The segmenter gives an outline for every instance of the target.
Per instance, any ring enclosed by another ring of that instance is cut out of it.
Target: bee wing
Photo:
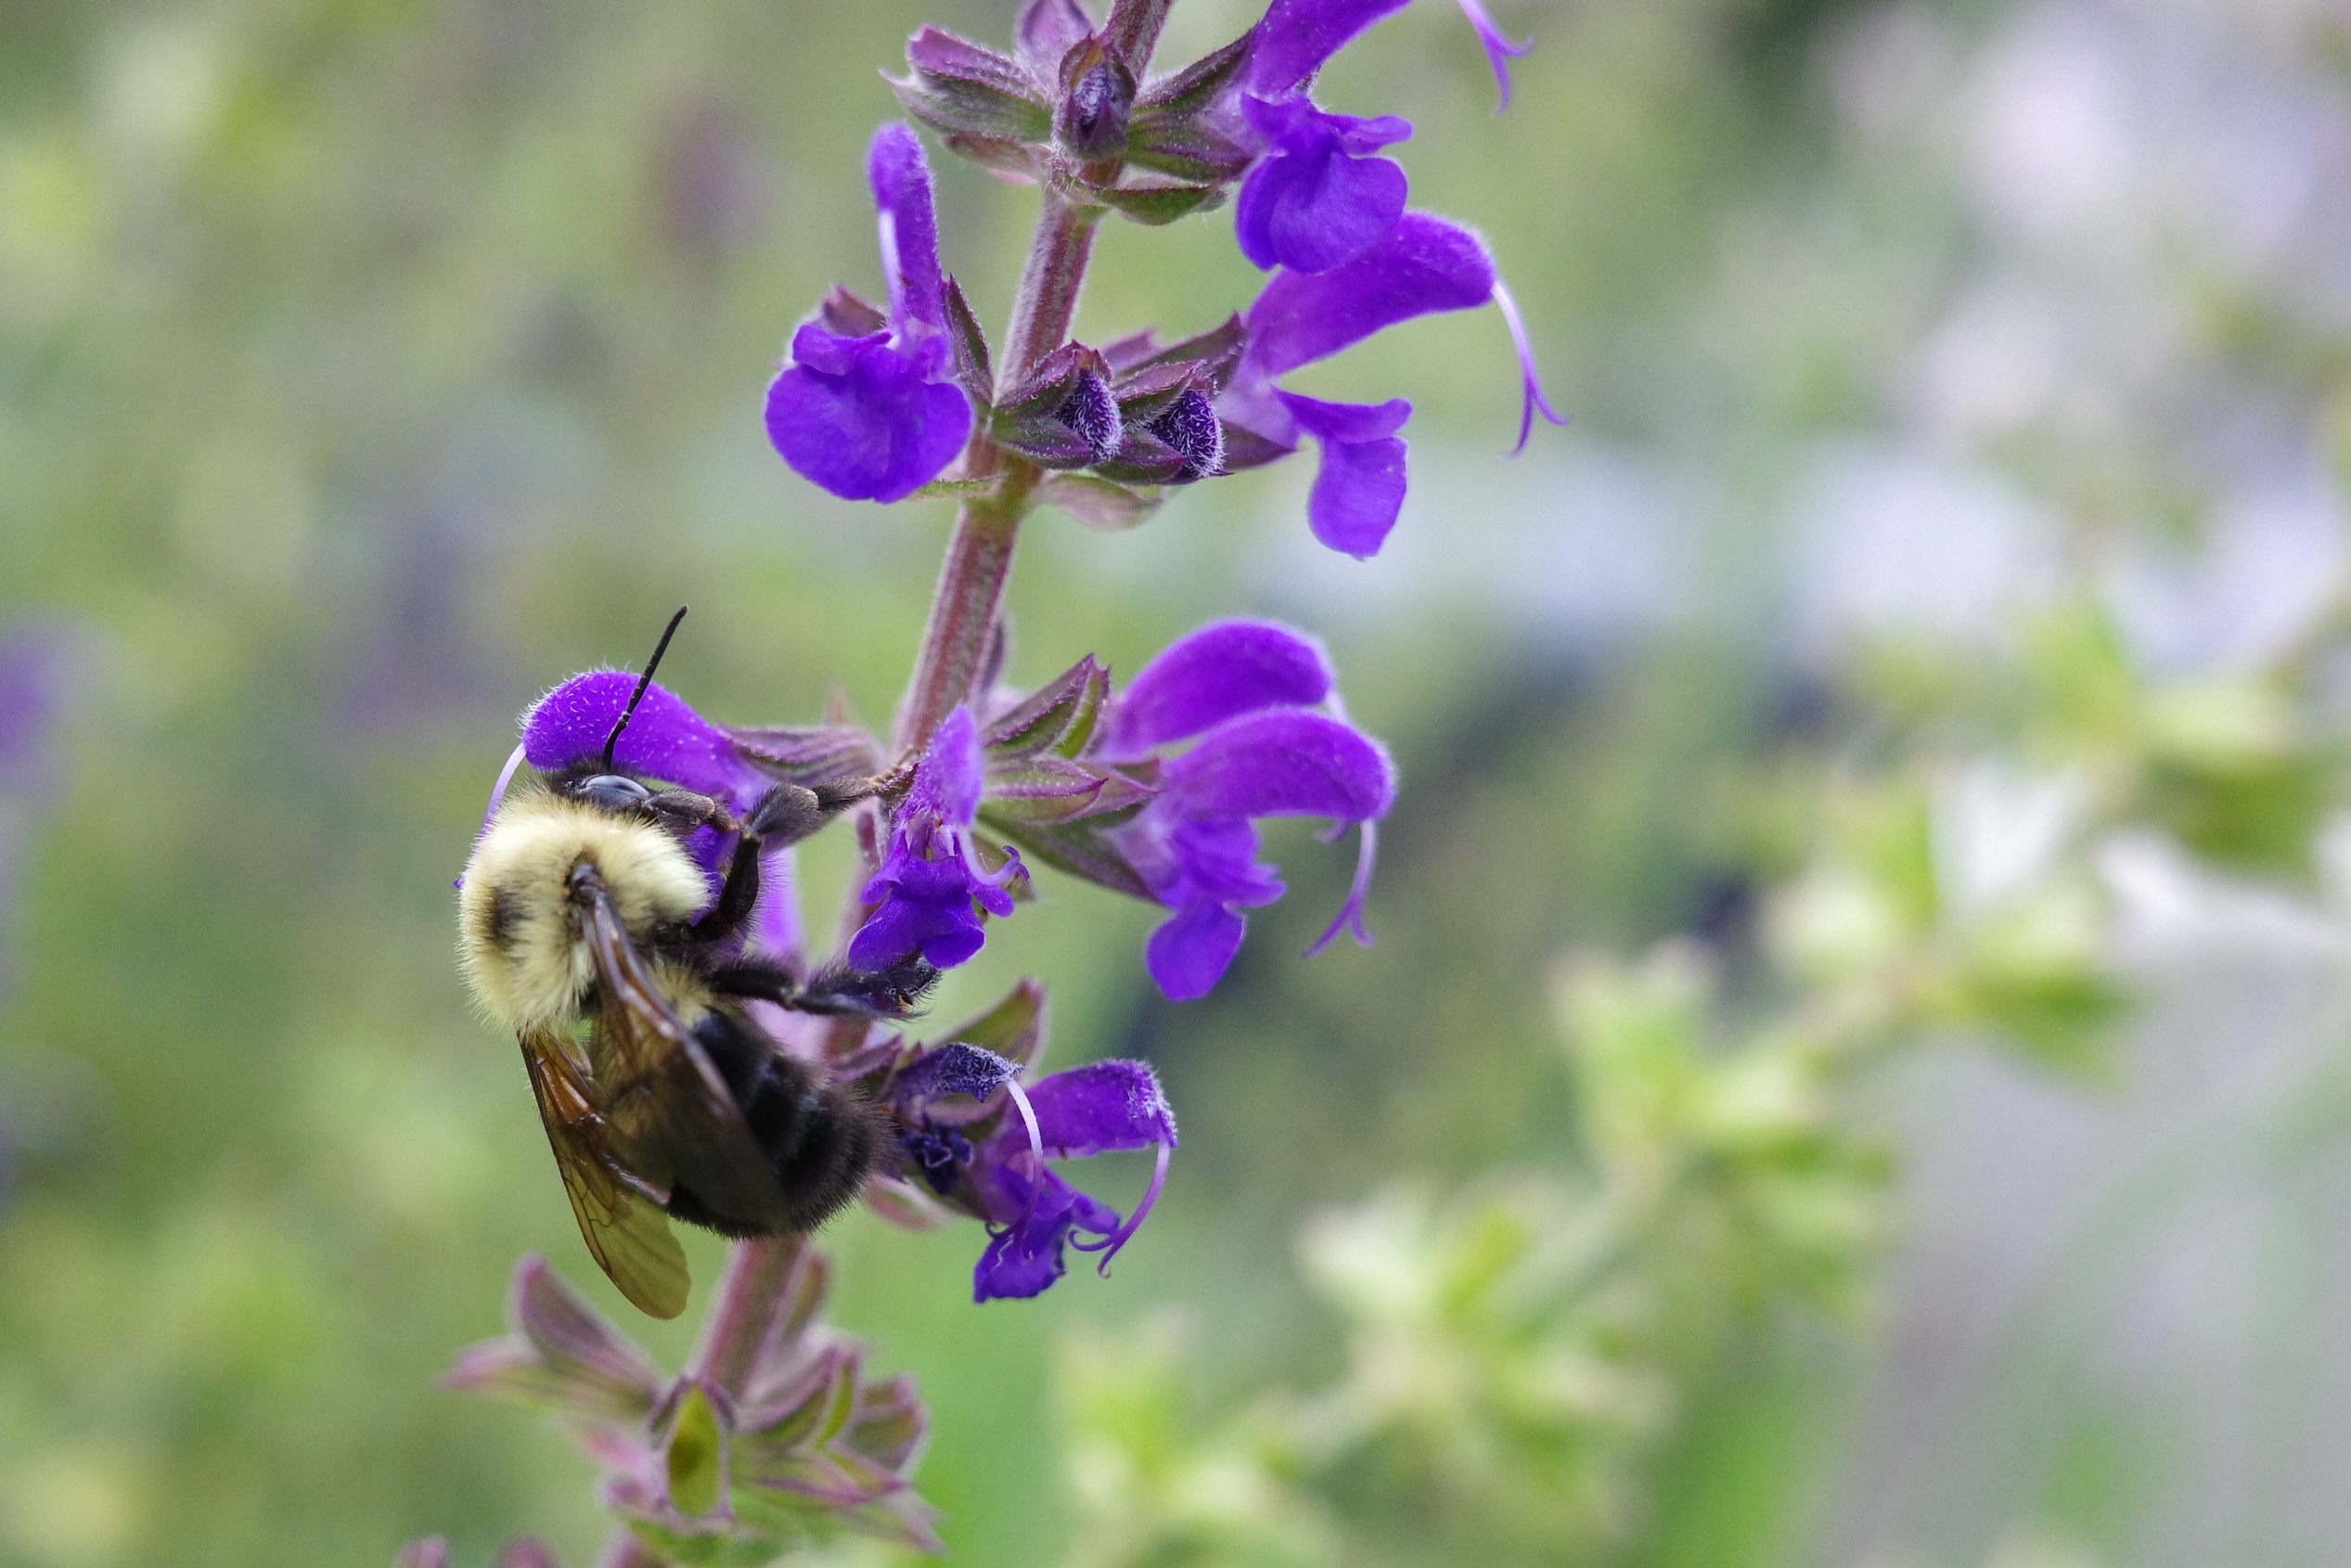
[[[604,894],[593,896],[583,925],[597,974],[598,1005],[591,1047],[597,1071],[597,1107],[615,1137],[616,1150],[629,1168],[649,1183],[688,1189],[708,1209],[752,1228],[779,1231],[790,1227],[790,1212],[779,1186],[724,1079],[667,999]]]
[[[593,1256],[623,1295],[639,1309],[657,1318],[675,1318],[687,1305],[689,1279],[686,1257],[664,1212],[619,1172],[608,1150],[608,1128],[574,1060],[559,1038],[543,1030],[520,1035],[522,1052],[539,1111],[582,1236]]]

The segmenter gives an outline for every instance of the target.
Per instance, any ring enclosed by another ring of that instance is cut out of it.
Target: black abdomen
[[[885,1131],[882,1113],[865,1100],[832,1085],[820,1085],[809,1068],[777,1051],[753,1025],[723,1006],[709,1012],[695,1027],[695,1037],[727,1085],[786,1203],[790,1232],[810,1232],[855,1199],[881,1148]],[[737,1239],[767,1232],[771,1227],[710,1210],[696,1194],[682,1187],[674,1189],[666,1208],[673,1216]]]

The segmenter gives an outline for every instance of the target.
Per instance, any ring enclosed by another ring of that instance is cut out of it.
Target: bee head
[[[646,785],[627,776],[607,772],[589,776],[563,786],[564,791],[585,803],[615,815],[627,815],[649,809],[652,794]]]

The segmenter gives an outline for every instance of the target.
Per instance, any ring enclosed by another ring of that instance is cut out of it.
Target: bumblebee
[[[673,617],[597,760],[585,760],[507,796],[477,842],[459,885],[460,966],[482,1011],[516,1035],[558,1166],[587,1248],[624,1296],[647,1314],[666,1319],[683,1311],[689,1285],[684,1253],[667,1221],[674,1217],[736,1238],[811,1230],[855,1197],[891,1132],[884,1112],[783,1052],[743,1006],[755,998],[817,1013],[906,1014],[937,976],[918,961],[878,975],[834,970],[803,983],[780,962],[742,953],[739,937],[759,898],[761,855],[804,839],[876,789],[876,780],[772,787],[739,821],[722,801],[617,771],[613,754],[685,610]],[[704,827],[734,841],[715,900],[685,841]]]

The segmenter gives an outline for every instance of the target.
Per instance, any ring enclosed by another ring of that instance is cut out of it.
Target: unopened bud
[[[1126,151],[1128,124],[1136,94],[1136,81],[1123,61],[1097,38],[1087,38],[1073,47],[1063,58],[1060,73],[1060,95],[1054,110],[1055,141],[1066,152],[1081,161],[1092,161],[1122,155]]]

